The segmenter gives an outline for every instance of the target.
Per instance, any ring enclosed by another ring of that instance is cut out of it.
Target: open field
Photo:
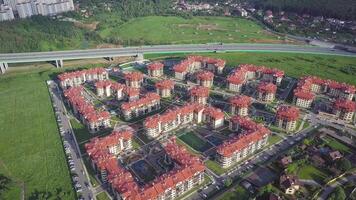
[[[49,72],[53,70],[43,70],[37,70],[27,73],[20,73],[16,75],[0,75],[0,139],[1,143],[0,148],[0,174],[4,175],[12,181],[4,191],[0,195],[0,199],[21,199],[21,191],[24,190],[24,199],[74,199],[75,195],[72,189],[68,168],[66,164],[64,153],[57,127],[48,91],[44,80],[49,79]]]
[[[331,137],[325,137],[324,140],[326,141],[326,145],[333,149],[334,150],[340,151],[343,155],[348,154],[352,153],[352,149],[344,144],[338,141],[338,140]]]
[[[278,68],[285,71],[285,73],[289,76],[297,78],[301,76],[312,75],[327,79],[333,79],[337,81],[345,82],[356,85],[356,80],[354,75],[343,72],[342,68],[346,66],[353,66],[356,62],[356,58],[354,57],[335,56],[325,55],[318,55],[291,53],[273,53],[251,52],[227,52],[225,53],[201,53],[201,55],[219,58],[226,60],[228,66],[235,66],[246,63]],[[150,59],[162,59],[172,57],[183,57],[188,54],[149,54],[144,57]]]
[[[230,192],[223,193],[225,194],[219,199],[222,200],[227,200],[244,199],[248,199],[250,196],[249,192],[241,186],[237,186],[234,191]]]
[[[298,177],[301,179],[311,179],[317,181],[315,182],[323,183],[323,182],[328,176],[328,174],[321,169],[318,169],[312,165],[303,165],[298,171]]]
[[[180,17],[149,16],[151,17],[146,17],[136,18],[116,27],[111,26],[100,30],[99,33],[101,37],[108,37],[113,35],[117,35],[122,40],[129,45],[132,43],[155,44],[207,43],[216,42],[231,42],[235,43],[246,42],[275,43],[279,43],[284,42],[277,38],[278,37],[264,31],[262,27],[258,25],[254,22],[246,19],[225,17],[194,17],[187,19]]]
[[[192,132],[188,132],[178,137],[183,141],[183,142],[190,146],[195,150],[200,151],[198,152],[203,152],[212,147],[210,144],[205,141],[204,141]]]

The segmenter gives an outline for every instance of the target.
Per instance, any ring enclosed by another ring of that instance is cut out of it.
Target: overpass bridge
[[[356,53],[348,52],[343,50],[324,47],[319,47],[308,45],[297,45],[275,44],[255,44],[241,43],[239,44],[198,44],[176,45],[162,45],[146,46],[134,47],[112,48],[99,49],[77,50],[43,52],[12,53],[6,54],[0,54],[0,72],[5,73],[9,66],[9,64],[20,63],[43,62],[54,62],[56,67],[63,67],[63,62],[66,60],[71,60],[95,58],[107,58],[111,59],[114,57],[124,57],[128,56],[136,57],[137,60],[142,60],[144,54],[161,53],[188,53],[211,52],[281,52],[298,53],[321,54],[329,55],[350,56],[356,57]]]

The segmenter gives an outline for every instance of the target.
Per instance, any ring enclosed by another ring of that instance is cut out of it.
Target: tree
[[[350,169],[351,169],[352,166],[350,161],[348,159],[344,158],[343,158],[339,160],[338,160],[336,164],[337,168],[342,171],[346,171]]]
[[[227,178],[224,182],[225,187],[229,187],[232,183],[232,179],[231,178]]]
[[[338,186],[339,187],[335,187],[337,188],[329,195],[328,200],[344,200],[346,199],[346,195],[344,189],[342,187]]]

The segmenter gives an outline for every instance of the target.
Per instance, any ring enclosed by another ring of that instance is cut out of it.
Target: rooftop
[[[160,62],[152,62],[154,63],[149,63],[151,64],[147,65],[147,69],[150,70],[159,70],[163,68],[164,66],[164,64]]]
[[[124,75],[125,79],[131,81],[141,81],[143,78],[143,74],[141,72],[135,71],[133,72],[129,72],[125,74]]]
[[[272,83],[262,82],[258,85],[257,91],[258,90],[259,92],[268,93],[276,93],[277,90],[277,86]]]
[[[300,112],[298,108],[291,106],[280,106],[277,111],[276,116],[277,114],[277,118],[281,118],[286,120],[289,121],[294,121],[298,120]]]
[[[125,102],[121,104],[121,109],[124,110],[130,110],[153,103],[153,102],[158,101],[160,100],[160,96],[158,94],[150,92],[151,93],[146,93],[145,96],[137,100],[130,102]]]
[[[347,112],[355,112],[356,110],[356,102],[349,100],[341,99],[337,99],[334,103],[334,109],[341,110],[343,110]]]
[[[208,71],[200,71],[196,73],[196,78],[199,80],[210,81],[214,79],[214,74],[212,72]]]
[[[87,75],[100,74],[106,73],[106,70],[103,68],[90,68],[92,69],[81,70],[72,72],[68,72],[62,73],[59,75],[58,74],[58,78],[60,81],[64,81],[70,79]]]
[[[168,79],[166,80],[159,81],[155,83],[155,87],[161,90],[164,89],[173,89],[174,87],[174,83],[175,85],[174,81]]]
[[[190,95],[194,96],[203,97],[208,97],[209,95],[209,88],[201,86],[196,86],[192,88],[189,91]]]
[[[228,102],[234,106],[241,107],[246,107],[250,106],[252,102],[252,98],[248,96],[242,95],[238,95],[240,96],[235,96],[230,98]]]

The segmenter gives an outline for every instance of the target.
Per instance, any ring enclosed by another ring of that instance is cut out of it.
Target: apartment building
[[[11,7],[3,4],[0,4],[0,21],[5,21],[12,20],[14,19],[14,15],[13,11]]]
[[[94,106],[90,103],[86,101],[84,97],[82,96],[84,91],[84,90],[82,86],[77,86],[79,87],[72,87],[64,91],[64,95],[66,99],[67,104],[69,105],[72,110],[74,115],[87,127],[90,133],[94,133],[107,128],[110,127],[110,115],[107,111],[103,111],[95,110]]]
[[[143,74],[141,72],[135,71],[133,72],[129,72],[125,74],[124,73],[125,82],[127,87],[138,88],[140,88],[142,86],[143,80]]]
[[[157,114],[153,116],[146,118],[144,122],[144,128],[145,126],[147,136],[151,138],[156,138],[162,134],[163,134],[190,123],[205,123],[210,127],[214,129],[218,128],[222,126],[224,122],[224,116],[223,112],[219,109],[212,107],[205,106],[195,103],[187,104],[181,107],[177,107],[169,110],[162,114]]]
[[[142,186],[138,183],[136,181],[132,172],[121,166],[115,157],[107,151],[102,151],[87,147],[87,151],[96,172],[100,174],[103,181],[109,185],[109,189],[114,195],[114,199],[131,200],[129,199],[144,200],[150,199],[153,200],[164,200],[175,199],[204,182],[204,175],[205,167],[203,163],[199,158],[194,156],[187,152],[187,150],[176,143],[175,138],[172,138],[164,147],[167,156],[174,160],[175,166],[171,171],[167,172],[160,176],[155,178],[152,182]]]
[[[130,102],[126,102],[122,103],[120,107],[121,109],[122,114],[126,120],[130,120],[130,119],[144,115],[151,112],[159,109],[160,107],[160,97],[158,94],[154,93],[146,93],[142,98]]]
[[[207,104],[209,95],[209,88],[208,88],[201,86],[195,86],[189,90],[189,94],[191,98],[190,100],[192,103],[196,103],[203,104],[203,105]]]
[[[224,60],[206,57],[198,56],[188,56],[186,59],[177,64],[178,65],[173,66],[173,69],[175,76],[176,79],[184,80],[185,79],[187,74],[190,73],[203,69],[205,69],[217,74],[222,74],[226,63],[225,62]]]
[[[236,96],[229,98],[230,109],[230,113],[233,115],[246,116],[248,115],[248,111],[249,107],[252,103],[252,98],[248,96],[242,95],[238,95],[240,96]]]
[[[149,76],[154,77],[160,77],[164,75],[163,68],[164,70],[164,64],[160,62],[154,62],[147,65],[147,72]]]
[[[297,120],[298,122],[300,112],[298,108],[290,106],[280,106],[277,111],[276,116],[276,126],[285,130],[288,132],[295,131],[297,127]]]
[[[230,130],[237,132],[235,137],[230,140],[225,142],[217,147],[217,154],[216,158],[218,162],[223,168],[227,168],[246,158],[247,156],[251,155],[268,144],[268,138],[270,131],[265,127],[261,124],[255,122],[247,117],[233,116],[229,122],[229,126]]]
[[[173,89],[174,89],[174,81],[170,80],[161,80],[163,81],[159,81],[155,83],[155,86],[157,94],[159,94],[162,98],[166,98],[171,97]]]
[[[93,68],[91,69],[83,70],[71,72],[66,72],[61,74],[57,77],[60,83],[61,89],[65,89],[69,87],[74,87],[79,86],[85,83],[86,82],[104,80],[108,80],[109,76],[107,72],[104,68]]]
[[[126,86],[122,84],[109,80],[101,80],[103,81],[99,81],[95,82],[96,94],[100,97],[108,97],[115,96],[117,100],[120,100],[124,98],[124,92],[123,92]]]
[[[214,74],[212,72],[208,71],[200,71],[196,73],[196,80],[197,84],[204,87],[211,88],[213,85]]]
[[[340,119],[351,122],[352,120],[356,110],[356,103],[353,101],[346,99],[341,99],[341,98],[334,101],[333,106],[333,113]]]
[[[276,92],[277,90],[277,86],[272,83],[264,82],[260,82],[257,88],[258,94],[258,100],[269,103],[274,101]]]

